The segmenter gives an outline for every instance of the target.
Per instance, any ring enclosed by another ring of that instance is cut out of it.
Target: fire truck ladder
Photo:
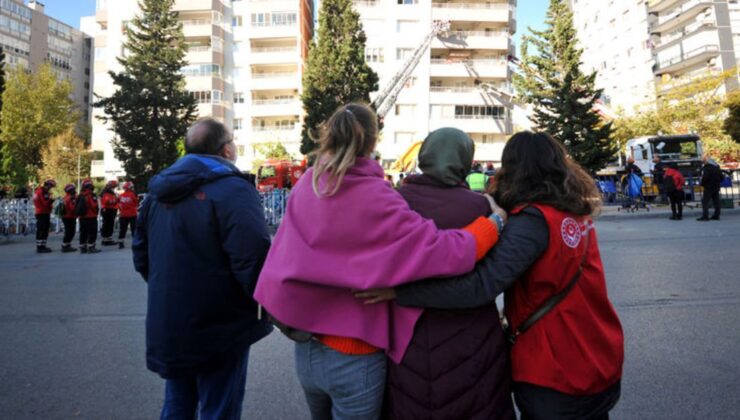
[[[376,110],[377,115],[382,118],[386,115],[393,106],[405,84],[411,76],[429,47],[435,37],[449,30],[450,26],[449,21],[434,21],[430,31],[399,70],[388,82],[385,87],[381,90],[372,103]]]

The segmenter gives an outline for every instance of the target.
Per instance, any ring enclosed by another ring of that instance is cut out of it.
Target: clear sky
[[[527,28],[531,27],[538,30],[543,28],[546,11],[549,4],[549,0],[518,0],[517,9],[517,31],[515,35],[515,40],[518,52],[521,45],[521,35],[528,33]]]

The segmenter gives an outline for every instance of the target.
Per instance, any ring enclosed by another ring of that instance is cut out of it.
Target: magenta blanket
[[[316,197],[311,185],[312,170],[307,171],[290,194],[285,216],[279,228],[258,281],[255,298],[268,312],[287,325],[320,334],[357,338],[385,350],[396,363],[400,362],[413,333],[414,326],[421,313],[420,309],[399,307],[392,303],[366,305],[353,297],[352,290],[394,286],[423,278],[458,275],[472,270],[475,263],[475,241],[472,235],[460,230],[438,230],[433,222],[412,211],[404,199],[384,181],[382,168],[372,160],[358,157],[357,163],[348,171],[338,192],[330,197]]]

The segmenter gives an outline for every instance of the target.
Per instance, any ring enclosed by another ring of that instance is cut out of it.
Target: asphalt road
[[[740,419],[740,239],[740,213],[727,214],[721,222],[699,223],[689,218],[679,223],[659,218],[606,218],[596,223],[611,295],[626,332],[626,357],[622,398],[611,418],[620,419]],[[144,352],[145,283],[133,272],[129,250],[108,249],[97,255],[62,254],[36,255],[32,243],[27,240],[0,246],[0,419],[150,419],[158,417],[163,395],[163,381],[145,369]],[[291,343],[276,332],[251,349],[244,419],[308,419],[306,407],[293,370]],[[56,250],[60,244],[58,236],[49,241]]]

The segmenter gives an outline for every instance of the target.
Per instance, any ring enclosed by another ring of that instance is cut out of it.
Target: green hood
[[[446,185],[457,186],[464,182],[471,169],[474,152],[474,143],[467,134],[457,128],[441,128],[430,133],[424,141],[419,152],[419,168],[425,175],[429,176]]]

